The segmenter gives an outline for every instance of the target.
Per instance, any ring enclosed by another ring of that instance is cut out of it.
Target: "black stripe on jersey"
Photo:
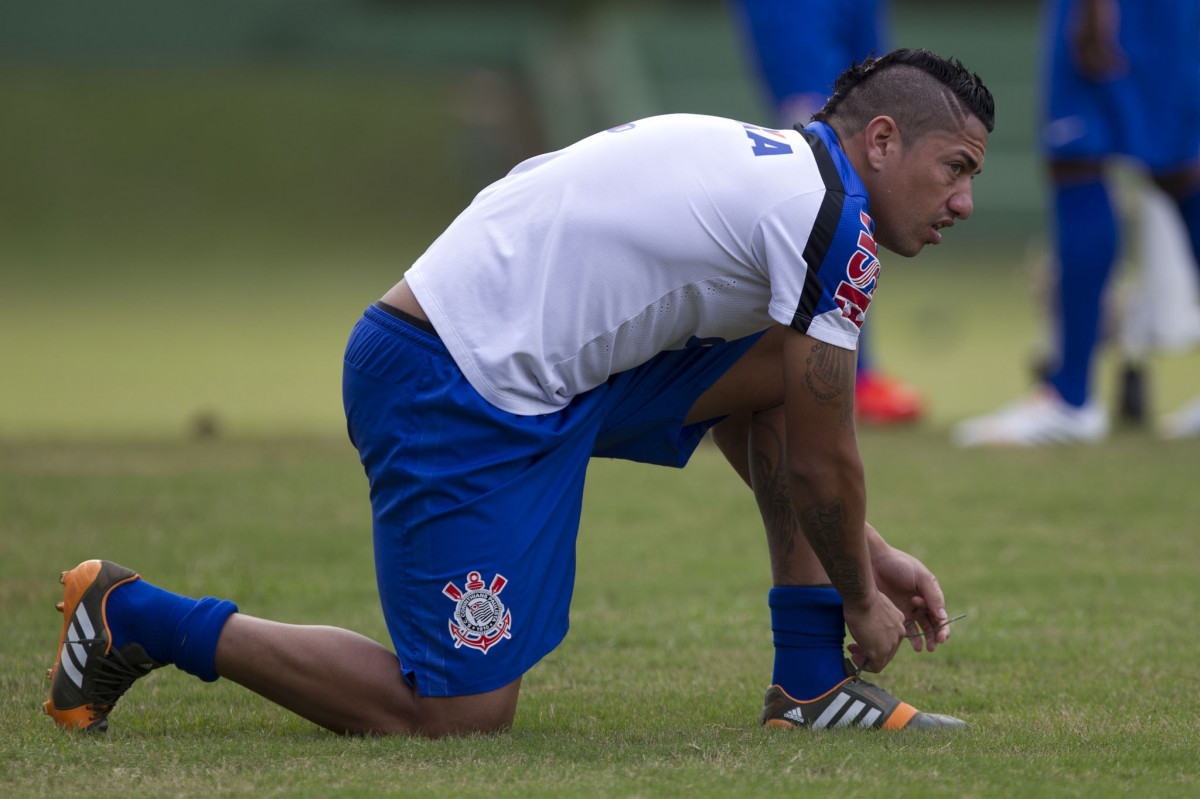
[[[808,142],[826,190],[821,206],[802,256],[807,266],[804,286],[790,326],[805,334],[811,323],[823,291],[818,272],[832,244],[840,219],[845,199],[845,189],[831,154],[819,136],[797,125],[796,128]]]

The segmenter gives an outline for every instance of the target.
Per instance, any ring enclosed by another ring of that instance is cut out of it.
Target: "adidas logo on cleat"
[[[799,708],[794,708],[783,714],[783,718],[791,722],[797,726],[804,726],[806,722],[804,718],[803,714]]]

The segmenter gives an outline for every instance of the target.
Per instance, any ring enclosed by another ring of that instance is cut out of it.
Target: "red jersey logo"
[[[864,212],[860,211],[860,220],[862,227],[858,235],[857,247],[846,264],[846,273],[849,281],[842,280],[835,293],[834,298],[843,315],[860,328],[865,320],[865,315],[874,293],[880,271],[880,265],[877,255],[877,246],[872,234],[872,219]]]

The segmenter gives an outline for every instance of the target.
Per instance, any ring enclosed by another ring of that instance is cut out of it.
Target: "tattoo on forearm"
[[[840,411],[839,424],[843,426],[853,423],[853,392],[855,367],[852,352],[821,342],[815,342],[806,361],[805,380],[807,386],[814,397],[823,404],[838,407]]]
[[[843,598],[856,599],[867,595],[866,577],[858,564],[846,552],[847,539],[845,530],[846,516],[841,499],[828,504],[812,506],[804,510],[801,515],[805,535],[821,562],[828,576]]]
[[[799,525],[796,518],[785,472],[780,466],[784,450],[783,438],[773,426],[759,423],[755,425],[754,432],[759,442],[753,454],[752,473],[756,498],[770,544],[776,555],[791,556],[795,551]],[[767,443],[772,443],[776,457],[772,457],[766,450]]]

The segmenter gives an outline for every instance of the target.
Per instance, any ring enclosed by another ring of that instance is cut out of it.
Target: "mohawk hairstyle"
[[[968,115],[976,116],[990,133],[994,128],[994,99],[979,76],[971,72],[957,59],[946,59],[927,50],[900,48],[877,58],[872,56],[844,71],[834,83],[833,92],[822,109],[812,116],[812,120],[826,123],[848,135],[854,135],[878,115],[891,115],[908,141],[915,141],[934,129],[958,130],[967,123]]]

